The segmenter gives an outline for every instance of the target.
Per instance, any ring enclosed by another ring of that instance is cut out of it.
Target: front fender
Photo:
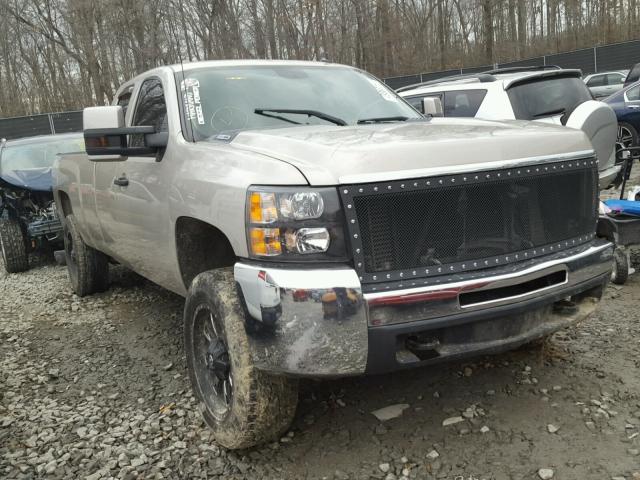
[[[245,227],[245,215],[246,193],[250,185],[307,185],[306,179],[296,168],[284,162],[255,153],[242,151],[229,144],[215,144],[207,142],[191,143],[180,141],[176,150],[178,158],[162,161],[177,161],[174,180],[169,191],[169,206],[174,230],[177,219],[184,216],[200,220],[217,228],[226,235],[237,257],[248,257]]]

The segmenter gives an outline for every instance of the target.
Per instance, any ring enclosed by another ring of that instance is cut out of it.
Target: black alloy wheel
[[[207,408],[217,421],[222,421],[229,411],[233,395],[233,379],[230,360],[222,325],[208,306],[203,304],[197,308],[193,325],[193,335],[195,360],[194,373],[202,396]]]

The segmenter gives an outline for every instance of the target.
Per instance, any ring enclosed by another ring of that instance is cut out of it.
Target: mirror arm
[[[150,133],[145,135],[145,145],[150,148],[165,148],[168,143],[169,136],[168,132],[159,132],[157,133]]]

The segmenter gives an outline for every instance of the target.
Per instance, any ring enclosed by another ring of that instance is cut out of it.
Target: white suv
[[[559,69],[558,67],[547,66],[545,67],[521,67],[492,70],[485,73],[453,76],[400,88],[396,91],[418,110],[422,109],[422,98],[429,96],[440,98],[444,111],[444,117],[476,117],[485,119],[500,120],[516,119],[544,121],[563,125],[563,115],[567,118],[578,105],[593,98],[581,78],[580,70]]]
[[[424,113],[424,98],[437,98],[442,106],[442,115],[446,117],[473,117],[491,120],[530,120],[556,124],[584,130],[590,138],[600,160],[600,188],[607,188],[617,176],[619,169],[615,164],[615,141],[617,129],[617,120],[613,111],[601,102],[595,102],[588,88],[582,79],[580,70],[564,69],[554,66],[522,67],[497,69],[478,74],[458,75],[399,88],[396,92],[420,112]]]

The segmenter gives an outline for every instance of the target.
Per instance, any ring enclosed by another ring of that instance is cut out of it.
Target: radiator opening
[[[556,272],[514,285],[485,290],[463,293],[459,295],[459,302],[461,307],[466,307],[489,302],[498,301],[531,293],[549,288],[557,285],[561,285],[567,282],[567,270],[562,270]]]

